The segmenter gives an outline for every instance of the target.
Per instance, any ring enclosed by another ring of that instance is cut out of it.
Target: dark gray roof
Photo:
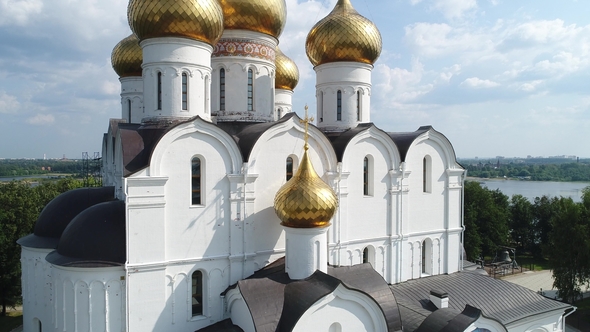
[[[196,331],[200,332],[245,332],[240,327],[233,324],[231,320],[229,318],[209,326],[198,330]]]
[[[362,292],[372,298],[382,310],[388,326],[388,331],[402,331],[400,315],[395,298],[384,279],[368,264],[362,264],[349,267],[329,267],[328,274],[318,271],[308,278],[301,280],[291,280],[285,272],[284,257],[256,272],[249,278],[240,281],[229,289],[238,286],[251,314],[256,331],[268,332],[283,331],[291,331],[305,311],[320,299],[334,291],[341,284],[347,288]]]
[[[546,298],[524,287],[505,281],[499,280],[483,275],[467,272],[458,272],[448,275],[442,275],[426,277],[412,280],[390,286],[394,293],[402,310],[402,319],[405,328],[406,324],[405,312],[417,307],[432,311],[436,309],[429,300],[430,290],[435,289],[444,291],[449,294],[449,309],[462,310],[464,306],[468,304],[480,309],[484,316],[494,319],[505,325],[527,317],[557,310],[564,311],[572,307],[567,304]]]
[[[481,316],[481,310],[468,305],[466,305],[464,310],[461,313],[454,309],[448,308],[442,308],[435,311],[426,318],[415,332],[463,332]]]
[[[417,137],[432,129],[432,126],[420,126],[419,129],[413,132],[388,133],[388,134],[397,146],[400,156],[401,161],[405,161],[406,156],[409,149],[411,145]]]
[[[125,202],[116,200],[97,204],[84,210],[73,219],[63,232],[56,250],[47,255],[46,260],[54,265],[78,267],[103,267],[124,265],[126,259]]]
[[[114,200],[114,186],[105,186],[107,187],[87,188],[81,188],[70,190],[59,195],[49,202],[41,212],[35,224],[34,232],[18,240],[17,243],[22,246],[36,248],[55,249],[64,230],[72,220],[81,212],[89,207],[102,202]]]
[[[338,162],[341,162],[345,151],[350,141],[358,134],[368,129],[375,125],[372,123],[362,123],[356,127],[340,132],[331,132],[325,133],[326,137],[330,140],[334,150],[337,157]]]

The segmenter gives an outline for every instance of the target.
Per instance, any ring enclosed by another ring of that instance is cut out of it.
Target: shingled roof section
[[[388,331],[402,331],[400,315],[395,297],[385,281],[369,264],[341,267],[328,267],[328,274],[318,271],[308,278],[301,280],[291,280],[285,270],[285,259],[281,258],[258,271],[248,278],[240,281],[226,290],[238,287],[250,311],[256,331],[263,332],[291,331],[305,312],[315,303],[323,297],[334,291],[340,284],[349,289],[359,291],[374,299],[382,310],[388,326]]]
[[[432,126],[421,126],[419,129],[413,132],[387,133],[389,135],[396,145],[400,154],[401,161],[404,162],[408,151],[411,145],[417,137],[432,129]]]
[[[351,140],[358,134],[368,129],[375,125],[372,123],[360,123],[357,127],[353,128],[340,132],[326,132],[324,133],[331,143],[337,157],[337,161],[341,163],[346,148]]]
[[[467,272],[459,272],[448,275],[440,275],[411,280],[390,286],[402,307],[402,312],[407,311],[414,307],[422,308],[431,311],[436,309],[429,300],[430,290],[435,289],[445,291],[449,296],[449,308],[461,311],[468,304],[480,309],[485,317],[497,320],[504,325],[509,324],[524,318],[553,311],[563,311],[572,308],[570,305],[544,297],[524,287],[505,281],[499,280],[483,275]],[[406,327],[405,317],[402,315],[403,323]]]

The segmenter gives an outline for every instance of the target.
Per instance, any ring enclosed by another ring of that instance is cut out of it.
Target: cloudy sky
[[[376,23],[383,37],[383,51],[374,68],[371,120],[386,131],[413,131],[422,125],[431,125],[451,139],[458,157],[533,156],[572,155],[590,158],[590,1],[576,0],[352,0],[353,5],[363,15]],[[0,158],[55,157],[81,158],[82,153],[100,151],[102,133],[106,131],[108,118],[120,117],[119,82],[109,63],[112,47],[130,33],[126,17],[127,0],[0,0]],[[330,12],[336,0],[315,1],[286,0],[288,8],[287,25],[280,39],[281,50],[298,63],[301,75],[294,97],[294,108],[301,114],[306,102],[315,113],[315,76],[304,50],[305,38],[312,25]]]

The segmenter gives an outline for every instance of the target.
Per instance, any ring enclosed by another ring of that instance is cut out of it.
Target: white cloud
[[[55,117],[51,114],[38,114],[34,116],[27,119],[26,122],[33,125],[49,125],[55,122]]]
[[[476,0],[430,0],[430,9],[435,10],[442,13],[447,19],[452,19],[461,18],[467,12],[477,8],[477,4]],[[410,0],[410,5],[415,5],[422,2],[424,0]]]
[[[18,101],[16,97],[8,94],[4,91],[0,91],[0,114],[8,114],[15,113],[19,110],[20,106],[20,102]]]
[[[377,103],[380,101],[385,104],[390,103],[397,103],[410,102],[421,96],[426,94],[434,88],[432,83],[422,83],[424,72],[424,65],[417,59],[413,59],[411,71],[401,68],[391,68],[384,64],[378,64],[374,71],[373,78],[374,84],[373,95],[378,98]]]
[[[474,76],[463,81],[460,85],[460,86],[464,86],[470,88],[491,88],[500,86],[500,84],[496,82],[489,80],[483,80]]]
[[[32,17],[41,13],[43,6],[42,0],[0,0],[0,26],[11,25],[24,26],[28,24]]]

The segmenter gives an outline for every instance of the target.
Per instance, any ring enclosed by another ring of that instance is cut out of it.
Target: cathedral
[[[42,210],[32,234],[21,238],[24,331],[428,331],[563,331],[565,318],[574,307],[545,298],[529,290],[464,269],[462,204],[465,170],[457,162],[453,146],[444,135],[428,125],[406,132],[386,132],[371,122],[371,80],[372,69],[381,52],[381,35],[374,23],[356,12],[350,0],[338,0],[330,14],[317,22],[306,37],[306,52],[316,74],[316,119],[295,114],[291,100],[300,76],[296,64],[279,50],[279,38],[288,18],[285,0],[130,0],[127,15],[132,34],[113,47],[112,65],[121,82],[121,118],[110,120],[102,141],[103,187],[76,189],[59,195]]]

